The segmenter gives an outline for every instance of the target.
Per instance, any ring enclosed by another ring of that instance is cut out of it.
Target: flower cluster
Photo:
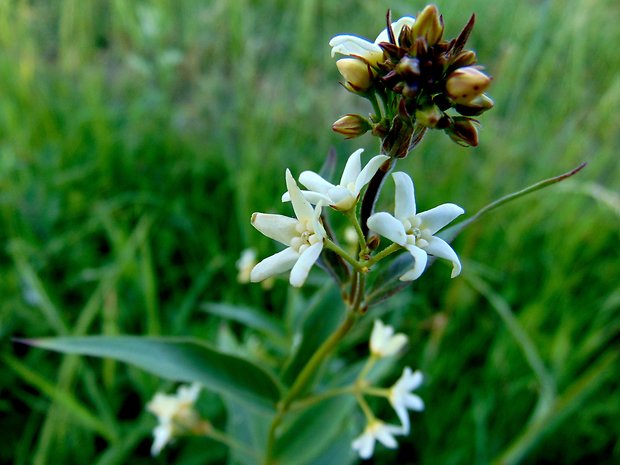
[[[416,17],[405,16],[394,22],[388,22],[388,27],[380,33],[374,42],[352,35],[339,35],[331,38],[332,56],[338,54],[345,55],[335,63],[345,80],[344,86],[347,90],[369,98],[380,97],[386,106],[386,116],[375,115],[372,122],[368,122],[358,115],[347,115],[336,122],[332,129],[349,137],[360,135],[370,129],[382,138],[394,131],[401,131],[401,123],[408,127],[442,129],[457,143],[468,146],[478,145],[477,122],[474,118],[493,107],[493,101],[483,93],[492,81],[476,64],[476,53],[464,48],[474,24],[474,15],[456,38],[449,40],[443,39],[444,29],[443,18],[434,5],[429,5]],[[394,124],[393,117],[400,120],[400,124]],[[452,109],[458,114],[450,113]]]
[[[371,356],[358,382],[362,387],[362,393],[385,397],[389,402],[396,413],[401,423],[399,426],[386,423],[376,418],[362,397],[357,398],[366,416],[367,424],[362,434],[353,441],[352,448],[357,451],[361,458],[366,459],[372,456],[377,441],[389,448],[397,448],[397,442],[395,437],[409,435],[410,427],[409,410],[421,412],[424,408],[424,403],[422,399],[412,392],[422,385],[423,375],[418,371],[413,372],[411,368],[405,367],[399,379],[388,389],[370,389],[364,384],[363,376],[378,359],[393,356],[400,352],[407,342],[407,337],[400,333],[394,334],[394,329],[380,321],[376,320],[370,337],[370,348]]]
[[[180,386],[175,395],[169,395],[158,392],[146,407],[148,411],[157,416],[158,424],[153,431],[154,441],[151,450],[152,455],[158,455],[163,448],[177,436],[187,432],[192,431],[204,424],[194,409],[194,404],[198,398],[201,388],[199,384],[195,383],[189,386],[185,385]]]
[[[255,283],[291,269],[290,284],[296,287],[303,285],[311,268],[318,259],[327,243],[334,243],[322,224],[321,207],[326,204],[337,210],[348,212],[353,210],[358,202],[361,191],[388,157],[383,155],[374,156],[362,170],[360,157],[362,149],[354,152],[348,159],[339,185],[334,185],[312,171],[304,171],[299,179],[309,190],[302,191],[288,169],[286,173],[286,183],[288,190],[281,199],[292,203],[296,218],[273,214],[255,213],[251,217],[253,226],[267,236],[287,246],[284,250],[256,264],[250,272],[250,279]],[[367,227],[372,231],[390,240],[409,252],[414,260],[413,266],[399,278],[403,281],[411,281],[419,278],[425,270],[429,254],[452,262],[452,278],[461,272],[461,264],[456,254],[449,244],[434,234],[464,212],[462,208],[452,203],[444,204],[422,213],[417,213],[413,182],[405,172],[392,173],[396,188],[394,215],[384,212],[375,213],[367,219]],[[358,262],[359,267],[364,268],[365,262]]]

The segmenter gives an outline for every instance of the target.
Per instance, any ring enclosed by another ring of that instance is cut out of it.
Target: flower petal
[[[367,225],[369,229],[381,235],[402,246],[406,245],[406,233],[403,224],[393,216],[386,212],[380,212],[370,216],[367,221]]]
[[[308,275],[311,268],[318,258],[323,248],[323,242],[319,242],[310,246],[300,255],[298,260],[292,268],[289,281],[292,286],[297,287],[301,287],[304,283]]]
[[[461,271],[461,266],[460,261],[455,251],[451,248],[449,244],[440,238],[434,236],[429,239],[429,244],[425,248],[426,252],[437,257],[446,259],[451,261],[453,265],[451,276],[453,278],[459,275]]]
[[[329,189],[335,187],[334,185],[326,180],[316,173],[311,171],[305,171],[301,173],[299,179],[300,183],[310,190],[318,193],[326,195]]]
[[[329,197],[323,194],[314,191],[302,190],[302,194],[304,197],[310,204],[315,205],[321,202],[327,204],[331,203]],[[291,200],[289,192],[285,192],[282,196],[282,202],[288,202]]]
[[[376,173],[381,166],[389,157],[384,155],[377,155],[370,160],[365,166],[362,170],[357,177],[355,181],[355,193],[358,194],[365,185],[369,183],[372,178]]]
[[[409,175],[403,172],[396,172],[392,174],[395,184],[395,217],[402,221],[407,220],[416,214],[415,194],[413,182]]]
[[[414,245],[408,244],[405,246],[409,252],[414,258],[414,267],[403,274],[399,279],[402,281],[411,281],[419,278],[425,269],[428,257],[426,251]]]
[[[346,188],[341,186],[337,186],[331,189],[330,189],[328,193],[330,201],[329,204],[339,210],[344,210],[342,211],[350,210],[355,204],[357,200],[357,195],[355,195],[350,191]]]
[[[404,16],[395,22],[391,23],[392,28],[394,35],[397,41],[402,30],[405,25],[412,27],[415,22],[415,18],[410,16]],[[375,44],[383,42],[389,42],[389,37],[388,32],[386,27],[379,35],[375,40]]]
[[[257,264],[252,270],[250,276],[250,280],[253,282],[258,282],[291,269],[299,258],[300,254],[290,247],[289,247],[267,258],[266,258]]]
[[[425,407],[423,400],[417,395],[413,394],[407,394],[404,398],[406,408],[410,410],[419,411],[423,411]]]
[[[312,218],[313,213],[313,209],[309,202],[304,198],[289,169],[287,169],[285,174],[287,189],[290,195],[291,201],[296,216],[299,220]]]
[[[347,161],[341,177],[340,185],[346,188],[350,182],[354,184],[361,170],[361,154],[364,149],[358,149],[350,155]]]
[[[369,431],[366,431],[356,438],[352,443],[352,449],[358,451],[359,456],[363,459],[367,459],[371,457],[373,453],[374,449],[375,442],[375,438]]]
[[[165,423],[157,425],[153,432],[154,440],[151,449],[151,455],[154,456],[158,455],[165,446],[172,438],[172,423]]]
[[[339,35],[332,38],[328,44],[332,47],[331,54],[332,58],[337,53],[349,56],[354,55],[361,56],[365,58],[374,57],[382,58],[383,54],[382,50],[378,45],[360,37],[352,35]]]
[[[296,219],[276,214],[253,213],[251,221],[252,225],[259,231],[266,236],[290,247],[291,238],[298,236],[296,229],[297,224],[300,223]]]
[[[450,203],[446,203],[433,208],[427,211],[420,213],[418,216],[422,221],[420,228],[429,230],[431,234],[434,234],[459,216],[464,213],[464,209],[457,205]]]
[[[398,444],[394,437],[394,433],[398,434],[401,430],[400,428],[396,428],[390,425],[383,425],[376,427],[375,436],[379,442],[380,442],[386,447],[392,449],[397,448]]]

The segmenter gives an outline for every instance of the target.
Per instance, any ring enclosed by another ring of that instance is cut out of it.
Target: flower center
[[[429,240],[432,235],[428,229],[422,227],[422,222],[420,218],[415,215],[404,222],[405,227],[407,236],[407,243],[423,248],[429,245]]]
[[[313,229],[311,224],[307,221],[301,221],[296,225],[296,230],[299,234],[299,236],[295,237],[291,240],[291,247],[300,254],[304,252],[309,246],[321,241],[321,238],[317,235]]]

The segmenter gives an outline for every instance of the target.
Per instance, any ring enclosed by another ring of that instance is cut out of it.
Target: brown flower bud
[[[430,47],[438,43],[441,39],[444,29],[443,19],[435,5],[427,5],[424,9],[418,16],[413,26],[413,37],[424,37]]]
[[[345,87],[350,91],[356,93],[364,93],[372,87],[374,74],[370,66],[363,61],[356,58],[343,58],[335,62],[340,73],[346,79]]]
[[[332,127],[333,131],[343,135],[348,139],[354,138],[364,134],[371,129],[371,125],[366,119],[359,115],[355,114],[347,114],[333,123]]]
[[[476,125],[477,121],[473,119],[465,117],[455,117],[452,126],[446,130],[451,139],[458,144],[462,146],[478,146],[478,130]]]
[[[487,89],[491,82],[491,78],[474,67],[469,66],[457,69],[449,75],[446,84],[446,90],[450,98],[457,104],[466,104],[476,97],[480,95]]]
[[[434,105],[417,110],[415,114],[416,122],[421,125],[430,128],[435,128],[437,124],[443,116],[443,113],[437,106]]]
[[[367,245],[370,251],[371,250],[376,250],[380,244],[380,238],[378,235],[374,234],[368,238]]]

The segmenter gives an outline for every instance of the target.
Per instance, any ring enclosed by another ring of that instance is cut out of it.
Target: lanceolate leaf
[[[132,336],[92,336],[71,338],[70,337],[28,340],[21,341],[34,346],[60,352],[111,358],[136,366],[163,378],[181,382],[199,382],[206,388],[216,392],[233,396],[253,407],[270,413],[280,397],[279,387],[273,377],[250,361],[221,352],[201,342],[192,339],[168,338],[151,338]]]

